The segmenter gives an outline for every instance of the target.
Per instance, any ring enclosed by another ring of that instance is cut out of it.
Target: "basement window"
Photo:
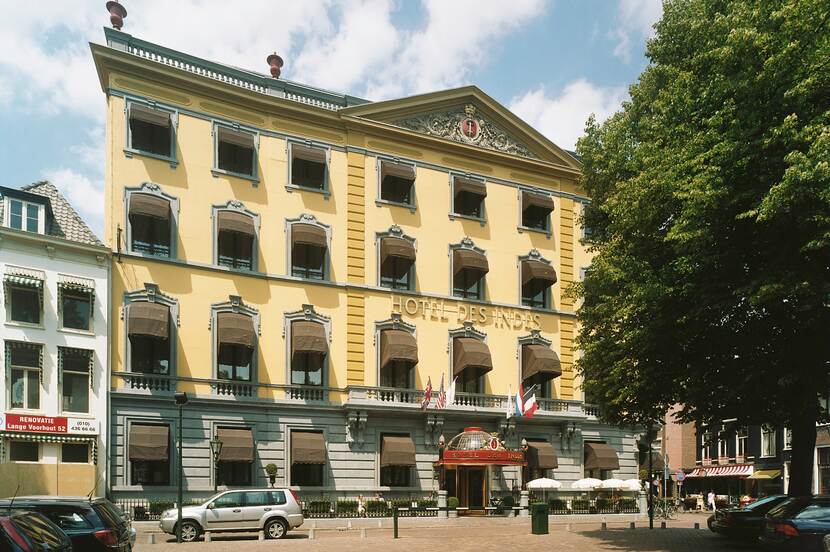
[[[381,160],[379,169],[380,179],[380,200],[391,203],[413,208],[415,207],[414,200],[414,187],[416,175],[414,165],[403,163],[398,163],[391,161]]]
[[[170,112],[153,108],[149,106],[137,103],[130,103],[128,107],[129,148],[138,152],[169,158],[173,158],[173,128]]]

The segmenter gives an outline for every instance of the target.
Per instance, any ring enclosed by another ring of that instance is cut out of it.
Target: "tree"
[[[582,222],[594,230],[587,242],[595,256],[590,271],[573,292],[582,299],[578,342],[585,352],[577,367],[583,376],[586,395],[599,402],[609,422],[644,425],[663,418],[670,407],[680,402],[679,420],[712,423],[734,417],[742,424],[775,423],[792,429],[790,494],[810,494],[817,421],[828,418],[820,399],[830,390],[830,25],[830,5],[824,0],[686,0],[668,0],[647,51],[650,63],[630,90],[630,101],[602,125],[591,119],[577,149],[583,163],[583,185],[592,200]]]

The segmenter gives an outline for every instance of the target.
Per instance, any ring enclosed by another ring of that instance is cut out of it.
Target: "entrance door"
[[[467,481],[468,507],[471,509],[483,510],[485,506],[484,496],[485,494],[485,467],[472,467],[467,470]]]

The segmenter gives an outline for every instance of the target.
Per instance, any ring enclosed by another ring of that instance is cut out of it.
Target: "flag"
[[[522,385],[520,384],[516,395],[515,402],[514,414],[519,417],[523,416],[524,403]]]
[[[525,393],[525,398],[523,408],[523,415],[531,419],[538,408],[535,391],[535,384]]]
[[[426,409],[431,401],[432,387],[430,378],[428,378],[428,382],[424,391],[424,396],[421,405],[421,409]]]
[[[452,406],[454,403],[455,397],[456,381],[455,377],[449,386],[446,396],[446,401],[447,405]]]
[[[510,419],[513,414],[512,407],[512,386],[509,386],[508,395],[507,393],[506,414],[506,419]]]
[[[444,388],[444,376],[442,373],[442,377],[437,398],[436,404],[436,408],[441,409],[445,408],[446,404],[446,394]]]

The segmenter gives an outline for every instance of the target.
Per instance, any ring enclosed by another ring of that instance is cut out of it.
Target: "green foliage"
[[[824,0],[731,0],[668,0],[647,51],[650,63],[631,90],[622,110],[600,125],[591,119],[577,149],[583,163],[582,184],[592,201],[584,213],[584,223],[594,231],[587,241],[595,254],[589,274],[570,291],[582,299],[578,344],[585,352],[578,362],[587,399],[600,405],[607,421],[643,425],[663,419],[670,406],[681,404],[680,420],[711,423],[734,417],[739,424],[784,423],[793,430],[792,493],[809,494],[816,421],[827,417],[818,396],[827,393],[830,341],[825,333],[830,325],[828,261],[830,255],[830,5]]]
[[[453,510],[457,508],[458,508],[459,504],[460,503],[458,498],[454,496],[452,496],[448,498],[447,503],[449,509]]]
[[[548,501],[550,512],[554,514],[568,514],[567,501],[560,499],[551,499]]]
[[[366,502],[366,509],[367,517],[381,517],[389,515],[389,505],[384,501],[375,499],[371,499]]]
[[[265,470],[268,475],[276,475],[278,471],[276,464],[272,463],[270,463],[265,466]]]
[[[304,501],[303,515],[308,518],[322,518],[330,516],[331,502],[327,500],[319,500],[315,501]]]
[[[345,499],[341,498],[337,500],[336,511],[338,517],[356,517],[358,513],[358,504],[357,500],[353,499]]]
[[[571,509],[572,513],[577,514],[582,514],[595,513],[594,508],[590,500],[586,499],[573,499],[571,502]]]

